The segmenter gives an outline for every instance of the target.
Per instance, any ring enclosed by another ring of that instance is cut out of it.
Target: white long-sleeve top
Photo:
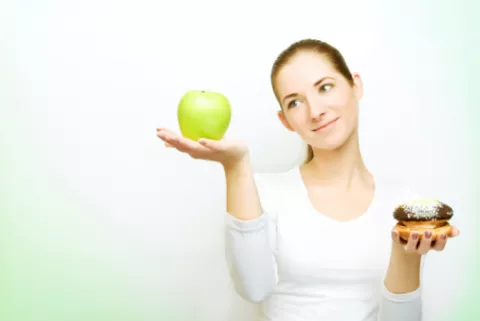
[[[391,231],[396,222],[392,215],[395,206],[416,196],[410,191],[386,180],[375,178],[375,196],[367,212],[356,220],[340,222],[323,215],[314,209],[300,175],[299,166],[285,172],[270,174],[256,174],[255,179],[263,211],[262,216],[255,220],[245,221],[239,220],[227,213],[226,253],[228,266],[237,292],[246,300],[260,304],[261,312],[257,320],[264,321],[420,321],[422,315],[421,288],[409,293],[395,294],[388,291],[383,284],[389,262],[391,249]]]

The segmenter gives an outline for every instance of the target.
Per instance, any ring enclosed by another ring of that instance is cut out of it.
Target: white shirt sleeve
[[[415,290],[414,292],[403,294],[400,296],[396,294],[392,296],[385,288],[383,291],[384,294],[381,299],[377,320],[380,321],[402,321],[406,320],[413,321],[422,321],[422,308],[421,297],[419,293],[420,289]]]
[[[243,221],[236,218],[227,213],[226,244],[226,257],[228,269],[233,280],[236,292],[244,299],[253,303],[259,303],[266,299],[273,291],[278,280],[277,271],[277,267],[274,255],[275,233],[275,222],[269,214],[264,212],[258,219],[247,221]]]
[[[275,210],[276,204],[274,195],[275,191],[268,179],[269,174],[254,174],[254,177],[262,209],[262,214],[258,219],[247,221],[240,220],[227,213],[226,218],[226,257],[227,265],[237,293],[246,300],[253,303],[259,303],[263,301],[271,295],[278,281],[277,266],[275,258],[276,242],[277,214]]]
[[[382,282],[381,298],[379,304],[379,310],[377,318],[378,321],[402,321],[406,320],[413,321],[422,321],[422,306],[421,287],[413,291],[408,293],[396,294],[389,291]],[[425,256],[423,256],[421,263],[421,274],[422,274]]]

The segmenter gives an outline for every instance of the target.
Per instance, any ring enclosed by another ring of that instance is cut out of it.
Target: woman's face
[[[354,73],[354,83],[352,87],[344,76],[335,70],[324,56],[314,52],[301,52],[291,59],[288,64],[282,67],[275,80],[276,92],[282,108],[278,115],[283,124],[290,130],[297,132],[303,140],[314,148],[330,150],[335,149],[343,145],[357,128],[357,103],[362,95],[362,86],[360,77]]]

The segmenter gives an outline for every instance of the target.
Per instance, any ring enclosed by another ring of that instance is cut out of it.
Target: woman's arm
[[[390,262],[385,279],[385,286],[388,291],[392,293],[399,294],[412,292],[418,289],[420,285],[421,255],[414,253],[406,252],[401,244],[393,243],[392,248]]]
[[[227,202],[227,212],[235,218],[243,221],[247,221],[257,219],[262,215],[262,210],[256,184],[254,178],[252,168],[248,154],[245,158],[229,166],[224,166],[226,182]]]
[[[157,136],[166,142],[169,147],[175,148],[182,152],[189,154],[192,158],[218,162],[223,166],[225,172],[227,192],[227,210],[226,257],[230,273],[234,281],[237,292],[244,298],[250,301],[259,302],[265,299],[273,289],[277,281],[276,267],[273,252],[275,242],[273,238],[275,229],[271,219],[273,213],[265,213],[262,209],[249,157],[248,147],[245,143],[224,138],[220,140],[202,139],[194,141],[177,134],[167,129],[157,128]]]
[[[393,242],[390,261],[384,281],[382,295],[379,308],[378,321],[402,321],[406,320],[413,321],[422,321],[422,307],[420,283],[420,278],[423,265],[422,262],[422,256],[416,253],[409,253],[405,251],[402,245]]]
[[[225,173],[227,189],[227,208],[226,257],[230,273],[234,281],[236,291],[245,299],[251,302],[258,303],[262,301],[272,292],[277,280],[276,265],[273,252],[274,236],[274,222],[271,218],[271,214],[263,212],[249,157],[236,164],[225,168]]]
[[[405,245],[400,240],[398,233],[395,233],[395,229],[391,230],[397,222],[392,217],[387,228],[392,231],[392,244],[390,256],[390,260],[382,286],[382,293],[377,321],[401,321],[405,320],[414,321],[422,321],[422,305],[421,288],[420,284],[425,256],[413,251],[405,251]],[[406,186],[401,186],[397,193],[394,205],[407,200],[420,198],[419,193]],[[409,244],[409,249],[419,241],[413,239],[413,234]]]

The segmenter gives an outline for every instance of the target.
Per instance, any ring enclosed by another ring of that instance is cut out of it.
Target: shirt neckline
[[[300,166],[296,165],[293,169],[294,174],[297,185],[300,192],[301,201],[307,204],[308,210],[309,212],[323,221],[338,225],[347,225],[358,224],[370,218],[371,213],[375,212],[379,198],[380,189],[379,188],[379,181],[375,175],[373,175],[374,187],[374,195],[370,203],[365,212],[361,215],[357,217],[347,221],[340,221],[332,218],[319,211],[313,206],[312,202],[309,197],[307,188],[303,180],[300,169]]]

